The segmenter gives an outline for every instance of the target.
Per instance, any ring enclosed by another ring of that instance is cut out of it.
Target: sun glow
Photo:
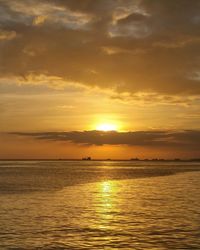
[[[108,123],[105,123],[97,125],[96,129],[102,131],[116,131],[117,129],[117,125]]]

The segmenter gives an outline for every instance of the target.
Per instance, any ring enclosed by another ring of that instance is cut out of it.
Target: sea
[[[200,249],[200,163],[194,162],[122,161],[40,161],[0,161],[0,250],[32,250],[36,249],[45,250],[77,250],[81,249],[98,250],[126,249],[149,250]]]

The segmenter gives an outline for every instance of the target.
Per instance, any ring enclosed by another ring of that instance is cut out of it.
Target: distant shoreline
[[[50,159],[46,158],[48,159],[31,159],[33,158],[27,159],[20,158],[18,159],[0,159],[0,161],[120,161],[137,162],[200,162],[200,158],[188,159],[88,159],[74,159],[66,158]]]

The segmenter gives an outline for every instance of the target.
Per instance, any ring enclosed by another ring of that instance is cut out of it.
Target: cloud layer
[[[108,131],[106,132],[94,130],[96,131],[87,131],[57,132],[37,132],[33,133],[29,132],[20,132],[10,133],[19,136],[29,136],[39,140],[46,140],[62,142],[69,142],[86,145],[94,145],[98,146],[105,145],[122,145],[137,146],[154,147],[158,146],[169,147],[176,147],[194,149],[198,149],[200,146],[200,131],[198,130],[169,131],[146,131],[126,132]]]
[[[200,95],[199,73],[200,63],[198,51],[200,50],[200,18],[199,13],[200,1],[176,0],[172,1],[166,0],[157,0],[153,1],[145,0],[65,0],[19,0],[0,0],[0,77],[21,77],[27,79],[34,75],[36,80],[41,75],[69,82],[81,83],[87,86],[97,86],[101,88],[111,88],[120,93],[125,92],[133,93],[146,92],[161,93],[165,95],[175,95],[179,94],[190,95]]]

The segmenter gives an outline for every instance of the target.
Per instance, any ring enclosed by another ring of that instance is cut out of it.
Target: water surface
[[[200,166],[196,163],[178,163],[174,162],[168,163],[138,162],[115,162],[109,161],[105,162],[61,161],[23,161],[19,162],[0,162],[0,249],[102,249],[200,249],[200,184]]]

